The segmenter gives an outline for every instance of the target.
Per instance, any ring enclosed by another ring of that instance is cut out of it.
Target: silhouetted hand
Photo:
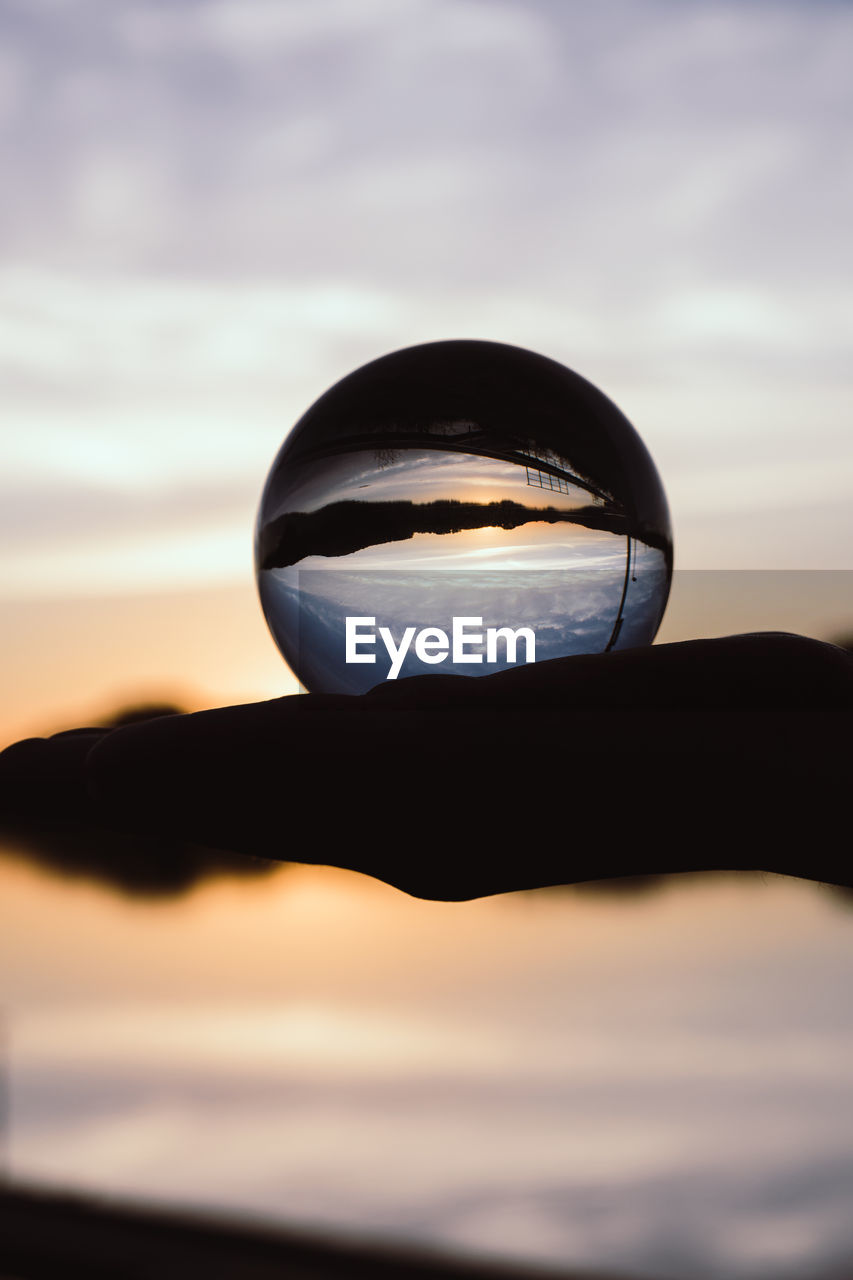
[[[0,810],[22,820],[78,824],[180,840],[262,858],[339,866],[365,872],[422,897],[453,899],[608,877],[706,869],[772,870],[845,885],[853,883],[848,826],[853,661],[844,650],[800,637],[767,633],[543,662],[477,678],[433,675],[385,683],[363,697],[304,695],[192,714],[164,717],[108,731],[86,730],[18,743],[0,755]]]

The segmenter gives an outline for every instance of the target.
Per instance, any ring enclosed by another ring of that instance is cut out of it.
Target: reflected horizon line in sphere
[[[266,480],[256,523],[255,564],[262,609],[276,645],[304,688],[315,693],[362,693],[393,675],[390,655],[378,644],[370,658],[345,661],[346,617],[370,618],[398,644],[425,628],[451,634],[454,617],[479,617],[484,629],[531,628],[536,635],[536,660],[650,645],[666,607],[672,574],[673,550],[668,506],[658,472],[636,430],[604,394],[569,368],[534,352],[500,343],[458,339],[410,347],[379,358],[343,378],[313,404],[286,437]],[[439,658],[410,648],[396,674],[488,674],[513,664],[511,645],[487,656],[484,642],[458,663],[452,651]]]

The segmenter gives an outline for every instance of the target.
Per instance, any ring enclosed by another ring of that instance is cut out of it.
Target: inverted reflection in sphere
[[[652,458],[630,423],[607,397],[569,368],[527,350],[491,342],[451,341],[412,347],[383,357],[348,375],[317,400],[287,436],[267,478],[256,525],[256,565],[262,606],[276,644],[304,687],[314,692],[361,693],[386,679],[429,673],[489,674],[519,662],[648,645],[657,632],[667,601],[672,569],[672,542],[666,498]]]

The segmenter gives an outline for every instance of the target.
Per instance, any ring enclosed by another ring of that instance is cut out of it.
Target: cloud
[[[771,965],[760,975],[762,1028],[733,1026],[731,993],[717,971],[706,971],[698,1026],[679,1016],[661,1017],[660,998],[636,1025],[612,1013],[613,991],[592,959],[584,978],[604,1001],[588,1019],[568,1019],[578,955],[562,945],[565,987],[532,995],[529,981],[486,1016],[464,989],[459,1009],[443,1005],[415,1016],[382,1005],[347,1007],[317,1001],[181,1007],[161,1003],[40,1010],[15,1022],[16,1167],[25,1175],[99,1190],[108,1179],[113,1192],[264,1214],[336,1228],[359,1227],[504,1257],[676,1277],[790,1277],[829,1272],[850,1256],[853,1165],[850,1154],[849,1031],[831,1011],[817,1014],[806,983],[800,1009],[779,994],[779,971]],[[615,1007],[624,1015],[649,973],[625,975]],[[722,1014],[717,1026],[705,1005],[717,982]],[[568,928],[566,916],[538,922],[549,935]],[[682,998],[695,1007],[693,987]]]
[[[625,540],[597,537],[548,547],[523,545],[482,561],[465,550],[453,553],[460,535],[447,535],[432,557],[420,557],[413,543],[392,544],[377,570],[360,554],[336,559],[323,568],[319,557],[302,562],[308,566],[263,572],[258,579],[262,605],[273,635],[298,678],[312,691],[363,693],[387,678],[392,660],[376,629],[387,626],[399,646],[406,629],[440,628],[450,637],[455,617],[480,618],[483,626],[467,628],[481,637],[468,643],[468,652],[484,655],[478,667],[454,663],[449,652],[439,668],[419,661],[411,644],[399,670],[401,678],[438,670],[443,674],[480,675],[510,666],[503,640],[497,646],[497,663],[485,665],[487,627],[531,628],[535,634],[535,661],[604,650],[613,634],[625,582]],[[668,585],[661,553],[645,548],[635,579],[629,581],[618,647],[651,643]],[[344,660],[346,617],[374,618],[374,624],[360,627],[376,636],[375,645],[360,652],[374,655],[374,663],[347,664]],[[526,642],[519,640],[516,662],[530,660]]]
[[[164,269],[341,274],[426,288],[431,280],[530,281],[553,298],[556,286],[630,296],[704,267],[778,278],[797,271],[803,249],[790,241],[800,217],[820,217],[840,245],[851,191],[837,160],[849,124],[850,94],[840,50],[850,36],[851,16],[840,6],[763,5],[759,12],[741,6],[665,3],[582,5],[450,2],[357,5],[212,0],[175,6],[90,4],[88,22],[68,8],[37,20],[7,5],[7,62],[38,84],[50,72],[36,112],[25,102],[27,147],[15,133],[6,149],[12,172],[30,177],[5,212],[7,254],[28,245],[38,253]],[[830,261],[823,239],[808,248],[810,272],[826,279]],[[41,216],[40,198],[50,200],[50,219]]]
[[[324,0],[190,0],[168,6],[137,0],[32,5],[6,0],[0,4],[0,159],[6,176],[0,216],[0,359],[14,439],[4,442],[6,474],[25,496],[39,467],[76,483],[126,487],[132,474],[168,489],[199,467],[211,483],[264,473],[287,428],[326,387],[359,364],[402,345],[448,337],[489,337],[544,351],[599,383],[637,424],[665,475],[685,564],[713,555],[704,517],[691,506],[710,469],[719,477],[720,517],[743,492],[740,461],[775,460],[760,502],[775,535],[761,540],[790,565],[835,565],[850,537],[843,506],[850,487],[847,257],[853,186],[847,155],[853,100],[846,54],[853,32],[850,6],[829,3],[609,0],[595,6],[546,0]],[[726,562],[739,563],[738,545],[759,546],[733,513]],[[792,500],[811,512],[795,538],[784,533]],[[794,479],[807,433],[808,469]],[[825,486],[840,498],[827,516]]]

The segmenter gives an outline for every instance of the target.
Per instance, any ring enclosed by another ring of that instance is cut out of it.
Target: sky
[[[263,624],[251,560],[255,515],[266,476],[287,430],[328,386],[367,361],[415,342],[475,337],[518,344],[565,363],[604,390],[635,425],[657,463],[672,510],[677,575],[661,638],[783,626],[825,636],[853,629],[851,367],[853,6],[830,0],[60,0],[0,0],[0,735],[69,728],[146,697],[200,707],[296,690]],[[803,884],[669,890],[644,907],[494,899],[482,904],[421,904],[378,886],[286,869],[271,887],[216,882],[196,898],[155,909],[18,865],[3,873],[15,1171],[66,1180],[88,1168],[99,1188],[244,1205],[263,1194],[263,1211],[371,1222],[469,1246],[624,1263],[646,1256],[658,1274],[770,1274],[850,1253],[849,918]],[[409,1113],[347,1091],[340,1069],[400,1058],[402,1083],[448,1043],[477,1084],[475,1104],[457,1079],[437,1112],[412,1083]],[[144,1071],[130,1078],[122,1055],[128,1010],[148,1003]],[[478,1072],[502,1050],[512,1073],[537,1088],[483,1090]],[[567,1069],[551,1109],[537,1101],[551,1059]],[[521,1196],[512,1171],[522,1157],[539,1196]],[[460,1183],[445,1186],[447,1142],[456,1141]],[[272,1074],[280,1094],[252,1101]],[[573,1086],[605,1071],[599,1093]],[[370,1151],[375,1182],[359,1175]]]
[[[853,1114],[850,1069],[852,1038],[850,910],[821,887],[782,877],[679,877],[650,894],[580,892],[504,895],[468,903],[421,902],[361,876],[296,867],[249,881],[211,881],[192,896],[151,905],[81,881],[44,880],[33,867],[4,867],[0,955],[5,981],[11,1126],[6,1149],[13,1175],[104,1195],[310,1226],[327,1234],[347,1232],[661,1280],[790,1280],[847,1275],[853,1246]]]
[[[657,462],[671,504],[677,569],[850,570],[853,434],[849,431],[853,177],[849,156],[853,8],[826,0],[605,0],[593,6],[568,0],[180,0],[0,0],[0,357],[5,425],[0,444],[0,587],[6,637],[20,650],[33,609],[155,598],[165,633],[190,593],[236,591],[261,653],[267,642],[254,595],[251,532],[264,478],[287,430],[328,386],[367,360],[419,341],[471,336],[523,345],[567,364],[599,386],[633,421]],[[118,661],[103,682],[66,655],[68,678],[89,702],[123,683]],[[216,690],[273,688],[274,650],[255,680],[223,663]],[[173,679],[193,685],[194,666],[185,653],[174,659]]]

